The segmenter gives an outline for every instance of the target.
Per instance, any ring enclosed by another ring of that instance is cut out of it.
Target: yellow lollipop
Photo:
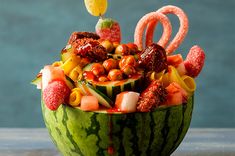
[[[84,1],[86,8],[91,15],[96,16],[101,16],[106,13],[108,3],[107,0],[84,0]]]

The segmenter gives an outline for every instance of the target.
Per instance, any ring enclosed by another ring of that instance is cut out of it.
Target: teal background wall
[[[59,52],[64,46],[73,31],[94,31],[94,27],[97,21],[97,17],[93,17],[86,11],[82,0],[0,0],[0,76],[0,127],[44,127],[40,106],[40,93],[30,82],[41,68],[45,65],[59,59]],[[195,106],[191,127],[235,127],[235,94],[234,90],[235,86],[234,79],[235,81],[235,33],[234,35],[235,22],[234,18],[235,12],[235,0],[229,0],[224,1],[218,0],[206,0],[202,1],[188,0],[181,0],[175,1],[171,0],[135,0],[131,1],[123,0],[109,0],[109,6],[106,16],[118,20],[122,28],[123,38],[123,42],[128,42],[133,41],[133,37],[134,29],[138,20],[145,14],[168,4],[176,5],[184,9],[188,15],[190,23],[190,27],[188,35],[178,51],[185,56],[190,48],[195,44],[197,44],[204,48],[207,56],[205,66],[200,76],[196,79],[197,83],[197,89],[195,97]],[[178,19],[174,16],[169,16],[172,20],[174,28],[174,34],[178,29]],[[160,37],[161,27],[158,27],[155,41],[159,35]]]

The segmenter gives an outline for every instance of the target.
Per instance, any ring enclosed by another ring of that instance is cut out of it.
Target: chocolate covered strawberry
[[[97,23],[96,26],[96,32],[100,37],[100,38],[104,40],[108,40],[112,42],[116,42],[120,43],[121,41],[121,31],[120,26],[118,22],[110,18],[100,18]]]
[[[205,54],[203,50],[203,49],[196,45],[192,47],[189,52],[184,63],[187,73],[187,75],[194,77],[197,77],[201,71],[204,65],[205,58]]]

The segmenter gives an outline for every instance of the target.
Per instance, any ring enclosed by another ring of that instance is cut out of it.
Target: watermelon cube
[[[81,101],[81,109],[85,111],[89,111],[98,110],[99,107],[98,100],[95,96],[82,96]]]

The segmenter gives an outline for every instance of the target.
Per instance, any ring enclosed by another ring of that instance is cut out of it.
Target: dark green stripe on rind
[[[134,114],[128,114],[124,120],[124,127],[122,133],[122,138],[123,136],[122,143],[124,148],[125,154],[126,155],[135,155],[137,151],[135,150],[138,150],[138,146],[134,143],[136,142],[138,138],[137,139],[135,132],[136,134],[135,124],[136,126],[137,122],[135,118]]]
[[[166,145],[167,141],[167,136],[169,131],[169,127],[168,124],[167,124],[170,113],[170,109],[173,107],[170,107],[170,108],[166,110],[166,113],[164,121],[162,124],[164,124],[164,127],[160,130],[162,134],[163,138],[162,144],[159,152],[159,154],[160,156],[163,150]]]
[[[155,126],[153,115],[153,113],[150,113],[150,126],[149,124],[150,130],[150,135],[149,133],[150,136],[148,146],[148,148],[146,152],[147,155],[151,155],[151,146],[153,142],[155,137],[154,136],[154,129],[153,129]]]
[[[97,89],[106,95],[107,95],[107,92],[106,87],[102,86],[95,86],[96,90]]]
[[[192,98],[190,98],[188,103],[184,105],[173,106],[171,107],[160,108],[155,111],[147,113],[114,114],[111,115],[106,113],[85,112],[62,104],[57,111],[53,112],[46,108],[42,101],[42,107],[44,119],[49,132],[54,143],[64,156],[93,155],[108,155],[108,147],[112,146],[114,150],[114,156],[123,155],[139,155],[143,156],[154,155],[170,155],[178,146],[184,137],[188,129],[191,118],[193,106]],[[111,117],[112,128],[110,130],[110,115]],[[111,139],[109,133],[111,132]]]
[[[134,90],[140,93],[142,92],[142,90],[144,83],[144,79],[142,78],[138,80],[137,79],[136,84]]]
[[[74,139],[73,137],[75,136],[71,133],[70,132],[70,128],[69,130],[68,125],[69,121],[68,123],[69,118],[67,114],[66,108],[70,108],[68,107],[63,107],[62,105],[63,111],[63,115],[62,122],[65,128],[66,136],[72,144],[73,146],[74,147],[70,150],[74,153],[81,153],[80,149],[77,144],[77,143]],[[73,155],[72,152],[71,155]]]
[[[194,101],[194,94],[193,96],[189,98],[188,103],[183,105],[183,121],[181,125],[181,129],[182,129],[180,134],[179,134],[174,146],[173,147],[171,151],[172,154],[177,148],[182,141],[186,134],[190,125],[191,120],[192,116]]]
[[[84,112],[80,110],[64,106],[63,107],[69,108],[71,109],[67,110],[67,114],[70,114],[70,118],[68,118],[67,125],[68,128],[71,134],[73,134],[73,139],[76,140],[76,144],[77,144],[81,153],[78,152],[78,154],[83,155],[96,155],[99,150],[98,146],[97,146],[99,138],[98,138],[96,133],[98,133],[94,131],[96,130],[92,131],[92,129],[96,129],[96,126],[93,119],[95,114],[96,113]],[[87,147],[92,147],[92,150],[87,150]]]
[[[46,126],[49,133],[49,134],[53,133],[51,131],[50,125],[47,120],[47,117],[44,116],[46,115],[45,111],[42,112],[44,112],[43,115],[44,122]],[[57,141],[52,137],[51,138],[53,142],[56,146],[57,148],[58,146]],[[45,103],[44,105],[43,101],[41,101],[42,105],[41,104],[42,110],[46,110],[45,109]]]
[[[127,83],[129,84],[125,84],[124,87],[124,91],[131,91],[132,89],[131,83]]]
[[[108,148],[110,139],[108,134],[107,134],[109,131],[109,117],[105,114],[99,114],[96,119],[99,124],[100,128],[97,132],[97,136],[98,134],[100,141],[99,139],[98,147],[100,147],[100,148],[97,155],[108,155],[107,151],[107,147]]]
[[[113,86],[112,89],[112,95],[111,99],[114,101],[115,101],[116,95],[120,93],[121,93],[121,87],[119,86]]]
[[[77,152],[73,152],[77,150],[77,147],[73,147],[75,146],[71,143],[71,138],[66,134],[70,134],[67,129],[66,127],[67,126],[63,124],[64,115],[67,112],[62,109],[58,109],[55,114],[55,112],[51,111],[44,106],[42,107],[44,110],[44,119],[47,127],[50,131],[50,135],[54,143],[56,144],[57,148],[61,149],[62,147],[63,151],[63,155],[68,155],[68,156],[72,155],[76,155]],[[41,104],[44,105],[44,103]]]
[[[150,144],[151,148],[151,154],[149,155],[155,155],[159,154],[160,151],[164,140],[164,137],[161,131],[164,127],[165,123],[166,111],[162,111],[164,110],[160,111],[155,112],[157,113],[152,113],[152,114],[154,121],[153,134],[154,132],[154,141],[153,139],[151,146]]]
[[[112,131],[113,147],[116,152],[114,152],[119,154],[117,155],[125,155],[124,146],[123,142],[121,141],[123,141],[123,137],[124,137],[122,133],[124,129],[125,125],[125,120],[127,119],[127,115],[126,114],[121,116],[119,115],[112,115],[112,128],[111,132]],[[118,144],[120,146],[117,146]],[[116,144],[117,142],[117,145]]]
[[[139,121],[136,119],[136,115],[132,114],[132,116],[130,117],[133,117],[128,119],[130,119],[129,123],[131,124],[128,125],[128,129],[129,127],[132,133],[132,138],[130,140],[131,144],[132,142],[131,148],[133,149],[132,152],[133,154],[131,155],[139,155],[140,153],[139,149],[138,144],[137,145],[139,139],[137,135],[138,130],[136,129],[136,125],[137,125]]]
[[[138,139],[138,145],[141,155],[146,156],[146,150],[147,152],[150,136],[151,130],[152,128],[150,126],[151,118],[150,113],[137,113],[136,116],[136,120],[137,118],[138,122],[136,126]]]
[[[170,155],[170,152],[172,148],[174,145],[175,140],[176,140],[178,135],[178,131],[180,128],[182,121],[182,113],[181,115],[182,109],[182,104],[181,107],[172,107],[168,117],[166,125],[168,126],[168,132],[166,137],[165,138],[166,140],[164,148],[163,147],[161,155]]]

